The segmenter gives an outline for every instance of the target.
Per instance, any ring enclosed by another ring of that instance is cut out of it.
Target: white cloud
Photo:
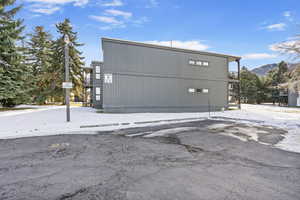
[[[149,0],[148,5],[147,3],[146,8],[152,8],[157,7],[159,3],[158,2],[157,0]]]
[[[109,24],[119,25],[124,23],[123,22],[118,20],[114,17],[100,16],[91,15],[88,17],[97,21]]]
[[[89,1],[90,0],[78,0],[74,2],[74,6],[82,6],[86,5]]]
[[[157,45],[168,46],[170,47],[172,42],[172,47],[188,49],[197,50],[205,50],[209,48],[209,46],[201,43],[201,42],[197,40],[183,41],[176,40],[172,41],[146,41],[146,43],[154,44]]]
[[[51,4],[64,4],[69,3],[75,1],[73,0],[25,0],[28,2],[40,3]]]
[[[139,26],[147,22],[149,22],[149,19],[148,18],[144,16],[145,17],[142,17],[138,19],[132,21],[134,25],[135,24],[137,26]]]
[[[288,17],[290,17],[291,16],[291,12],[289,11],[285,11],[283,14],[283,16]]]
[[[288,20],[291,21],[293,21],[293,19],[291,11],[287,11],[283,12],[283,16]]]
[[[272,24],[264,27],[264,29],[272,30],[281,31],[285,30],[286,26],[286,24],[284,23],[279,23],[275,24]]]
[[[105,3],[100,4],[103,6],[110,7],[114,7],[123,6],[124,5],[122,1],[120,0],[113,0],[113,1]]]
[[[86,5],[89,1],[90,0],[25,0],[25,1],[33,3],[35,3],[29,6],[29,10],[36,13],[46,14],[49,15],[54,13],[59,10],[61,10],[61,6],[65,4],[71,3],[75,6],[82,6]]]
[[[119,10],[113,9],[109,9],[104,11],[106,12],[106,13],[113,16],[121,16],[127,19],[131,17],[132,17],[132,13]]]
[[[270,45],[269,48],[271,50],[277,52],[284,53],[282,52],[293,54],[298,53],[292,50],[288,51],[284,50],[288,48],[286,47],[292,47],[299,50],[300,48],[300,41],[298,40],[292,40],[284,42],[283,42]]]
[[[57,11],[60,10],[60,7],[56,7],[56,6],[54,7],[50,7],[46,8],[48,7],[42,8],[32,8],[31,11],[37,13],[45,14],[48,15],[52,14]]]
[[[262,53],[253,53],[251,54],[247,54],[242,56],[243,59],[253,60],[264,59],[276,58],[278,56],[274,54]]]
[[[28,2],[41,3],[50,5],[48,4],[58,4],[56,5],[63,4],[72,3],[76,6],[81,6],[87,4],[89,0],[25,0]]]

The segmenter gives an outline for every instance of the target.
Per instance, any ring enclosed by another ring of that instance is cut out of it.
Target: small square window
[[[205,61],[203,61],[202,64],[204,66],[209,66],[209,62]]]
[[[100,74],[98,73],[96,73],[96,79],[100,79]]]
[[[96,87],[96,95],[100,95],[101,93],[100,87]]]
[[[188,92],[191,93],[195,93],[196,92],[195,88],[188,88]]]
[[[196,61],[196,65],[201,66],[202,65],[202,61]]]
[[[96,66],[96,70],[95,71],[96,73],[100,73],[100,66]]]
[[[198,93],[202,93],[202,89],[196,89],[197,94]]]
[[[96,101],[100,101],[101,99],[100,95],[96,95]]]
[[[104,83],[106,83],[111,84],[113,81],[113,77],[112,76],[114,75],[110,74],[104,74]]]
[[[209,93],[209,89],[205,88],[203,90],[202,88],[202,93]]]
[[[194,60],[189,60],[189,64],[191,65],[195,65],[196,61]]]
[[[203,89],[196,89],[197,93],[208,93],[209,91],[209,89],[205,88],[201,88]]]

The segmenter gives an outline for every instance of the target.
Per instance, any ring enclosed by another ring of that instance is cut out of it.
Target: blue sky
[[[23,4],[23,8],[19,15],[27,26],[26,32],[32,31],[34,26],[42,25],[55,36],[57,36],[54,24],[69,18],[73,24],[74,30],[78,32],[79,41],[85,44],[81,49],[84,53],[86,65],[89,65],[91,60],[102,60],[100,37],[108,37],[166,45],[173,41],[173,46],[243,56],[242,63],[250,69],[260,65],[277,62],[284,59],[290,61],[288,56],[281,55],[274,44],[292,40],[295,35],[300,34],[300,5],[299,0],[187,0],[17,0],[17,2]]]

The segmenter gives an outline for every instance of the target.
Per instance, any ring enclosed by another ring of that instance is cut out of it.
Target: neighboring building
[[[295,82],[291,82],[278,85],[280,96],[286,96],[287,100],[287,105],[291,107],[300,107],[300,81],[293,81]]]
[[[93,72],[93,106],[107,112],[184,112],[199,111],[220,110],[228,107],[228,87],[230,80],[228,77],[229,71],[229,62],[238,62],[238,72],[240,67],[239,62],[241,58],[236,56],[184,49],[149,44],[115,39],[103,38],[102,43],[103,57],[104,63],[98,62],[92,62]]]
[[[288,99],[289,106],[293,106],[293,107],[295,106],[300,107],[300,81],[296,81],[292,83],[291,84],[288,91],[289,91],[289,95],[288,97],[289,101]]]

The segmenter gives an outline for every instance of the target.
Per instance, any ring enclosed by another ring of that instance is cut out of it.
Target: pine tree
[[[30,40],[28,43],[28,63],[30,64],[32,73],[35,78],[31,85],[33,89],[31,93],[33,97],[33,101],[37,103],[42,104],[46,103],[46,102],[49,97],[49,91],[51,91],[51,81],[52,73],[51,75],[52,59],[52,53],[53,55],[52,46],[52,42],[50,33],[46,32],[42,26],[37,26],[32,34],[30,34]]]
[[[256,74],[255,74],[251,72],[245,67],[243,67],[241,71],[241,97],[248,100],[248,103],[259,103],[258,100],[257,95],[258,97],[258,89],[259,79]]]
[[[64,67],[64,45],[65,47],[64,36],[67,35],[70,41],[69,45],[70,67],[70,79],[73,84],[73,88],[72,92],[79,97],[82,92],[82,79],[83,81],[82,72],[82,66],[84,65],[83,61],[84,57],[82,57],[82,53],[77,48],[83,45],[83,44],[77,42],[78,38],[77,37],[77,32],[74,32],[69,19],[65,19],[64,21],[56,25],[57,30],[60,35],[58,39],[54,41],[53,50],[54,50],[53,59],[53,75],[54,73],[52,88],[52,94],[55,99],[59,99],[63,96],[62,83],[64,80],[64,76],[65,72]]]
[[[24,38],[21,35],[24,28],[22,25],[22,20],[18,19],[14,19],[16,14],[21,8],[21,6],[13,7],[15,0],[1,0],[0,3],[0,103],[4,106],[13,106],[17,104],[22,103],[29,99],[28,92],[28,86],[27,82],[29,74],[26,66],[24,60],[23,49],[16,44]]]
[[[286,62],[282,61],[277,65],[277,67],[268,72],[267,76],[267,80],[270,86],[278,86],[278,85],[287,81],[288,81],[288,76],[287,71],[288,73],[288,67]]]

